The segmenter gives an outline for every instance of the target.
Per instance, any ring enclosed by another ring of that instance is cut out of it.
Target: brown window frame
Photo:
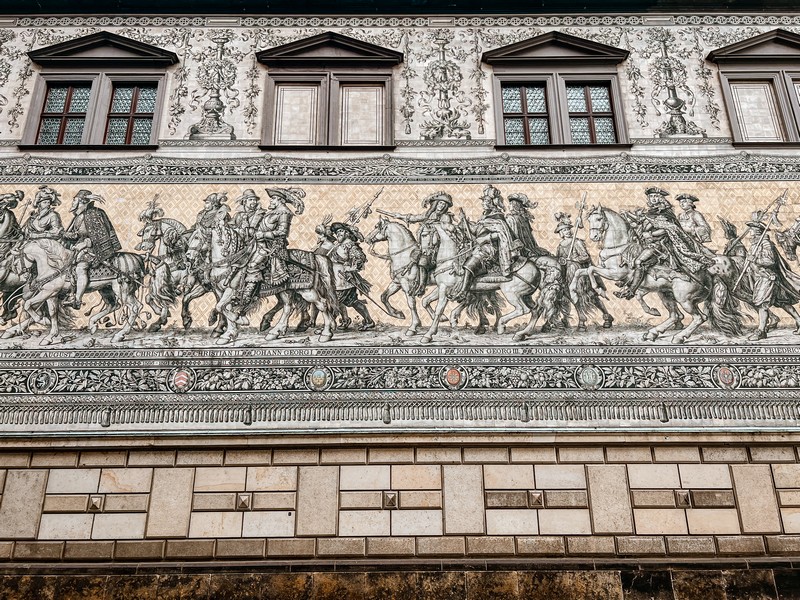
[[[67,88],[67,93],[64,102],[64,111],[60,112],[45,112],[44,107],[40,115],[38,126],[36,133],[36,139],[38,144],[42,131],[42,126],[45,120],[49,118],[59,118],[60,122],[57,140],[54,144],[40,144],[47,146],[73,146],[77,144],[64,144],[64,138],[66,131],[66,123],[69,118],[83,117],[84,124],[81,133],[81,137],[86,127],[87,115],[89,107],[87,103],[87,109],[81,112],[70,112],[68,109],[71,103],[73,94],[75,88],[89,88],[90,99],[91,101],[91,81],[84,82],[50,82],[47,87],[45,94],[44,104],[46,108],[47,100],[52,90],[60,88]]]
[[[567,103],[567,116],[568,120],[574,117],[589,119],[589,126],[590,144],[595,145],[608,145],[618,143],[619,137],[617,133],[617,126],[614,113],[613,96],[613,90],[608,82],[580,81],[572,81],[566,83],[565,88],[570,87],[582,87],[587,108],[587,112],[574,111],[570,111]],[[595,111],[592,103],[591,94],[589,90],[591,86],[598,87],[604,87],[608,90],[611,109],[610,111]],[[597,133],[595,125],[595,117],[610,118],[614,127],[614,142],[601,142],[597,141]],[[571,134],[571,124],[570,126],[570,136]]]
[[[523,123],[523,129],[524,145],[543,146],[552,144],[552,139],[550,123],[550,114],[548,101],[546,84],[543,82],[539,83],[535,82],[506,82],[501,85],[501,92],[500,99],[502,114],[502,122],[503,134],[505,138],[505,124],[507,119],[522,119]],[[548,122],[547,135],[548,140],[546,144],[531,143],[530,126],[530,118],[543,118]],[[530,88],[542,89],[545,96],[545,112],[532,112],[527,111],[527,94],[523,91]],[[518,88],[520,91],[522,113],[506,112],[503,100],[502,89]]]
[[[136,82],[112,81],[111,94],[109,101],[108,110],[106,114],[106,123],[105,132],[103,140],[104,145],[114,146],[115,145],[132,145],[133,129],[135,119],[139,119],[148,118],[151,123],[151,130],[150,137],[153,138],[153,126],[155,122],[155,112],[141,113],[136,112],[140,92],[141,88],[151,88],[155,90],[156,96],[156,106],[158,102],[158,83],[151,81]],[[115,92],[119,88],[124,88],[126,87],[132,87],[134,91],[131,100],[131,107],[130,111],[126,113],[118,112],[112,112]],[[123,144],[109,143],[108,139],[109,131],[112,119],[127,119],[128,123],[126,129],[125,140]]]

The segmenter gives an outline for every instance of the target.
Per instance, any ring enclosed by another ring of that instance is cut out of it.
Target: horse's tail
[[[110,261],[111,265],[117,272],[118,278],[126,279],[131,285],[134,292],[138,290],[144,283],[146,270],[144,256],[138,254],[127,252],[119,252]]]
[[[156,268],[151,274],[149,289],[150,296],[155,299],[163,306],[170,306],[174,305],[180,294],[178,288],[174,283],[169,265],[163,265],[163,268]]]
[[[334,323],[336,318],[340,312],[339,300],[336,292],[335,279],[332,261],[326,256],[318,255],[314,254],[315,258],[319,282],[317,286],[317,290],[320,295],[326,302],[328,309],[328,313]]]
[[[731,292],[723,278],[713,275],[711,286],[711,295],[708,304],[709,323],[711,327],[731,337],[739,337],[743,335],[742,323],[744,316],[740,310],[740,303]]]

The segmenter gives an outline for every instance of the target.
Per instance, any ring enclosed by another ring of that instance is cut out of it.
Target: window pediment
[[[45,67],[102,66],[155,66],[164,67],[178,63],[178,58],[176,54],[158,47],[108,32],[99,32],[90,35],[31,51],[27,54],[33,62]]]
[[[747,63],[780,60],[795,60],[800,61],[800,35],[781,29],[775,30],[714,50],[708,54],[708,60],[718,63]]]
[[[321,34],[262,51],[257,54],[258,61],[269,66],[330,66],[328,67],[363,65],[389,67],[403,62],[404,54],[366,42],[331,32]]]
[[[539,63],[559,61],[581,63],[610,64],[617,64],[628,58],[629,52],[625,50],[555,31],[486,52],[482,55],[482,61],[488,64],[509,66],[514,65]]]

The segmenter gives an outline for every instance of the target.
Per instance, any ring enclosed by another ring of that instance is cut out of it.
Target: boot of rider
[[[259,282],[247,282],[242,292],[240,300],[237,303],[240,314],[244,314],[247,308],[251,303],[255,299],[259,284]]]
[[[82,302],[82,297],[86,291],[88,284],[88,278],[89,265],[86,263],[81,263],[76,266],[76,284],[75,295],[72,304],[72,308],[76,309],[80,309]]]
[[[646,276],[646,270],[641,267],[637,267],[630,276],[630,281],[626,289],[614,292],[615,296],[625,299],[629,299],[633,298],[636,292]]]
[[[364,331],[374,329],[376,325],[369,312],[364,302],[359,300],[352,306],[356,311],[362,318],[362,324],[359,328],[359,330]]]
[[[452,290],[451,295],[453,300],[459,302],[465,299],[470,289],[475,278],[475,273],[465,264],[462,281]]]
[[[418,269],[418,275],[417,279],[416,288],[414,291],[413,296],[421,296],[423,295],[428,284],[428,269],[421,266]]]

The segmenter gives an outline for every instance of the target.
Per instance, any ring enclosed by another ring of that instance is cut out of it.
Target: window
[[[622,113],[616,66],[628,56],[626,51],[557,32],[552,32],[538,37],[484,53],[482,61],[491,65],[494,71],[495,113],[497,121],[497,146],[617,145],[629,143]]]
[[[734,145],[780,145],[800,143],[800,46],[800,35],[778,29],[710,52],[708,60],[718,63],[724,102],[727,109]]]
[[[32,107],[21,145],[56,149],[67,146],[94,146],[123,148],[155,145],[160,111],[163,100],[165,67],[178,61],[176,54],[109,33],[100,33],[30,52],[28,56],[41,67],[41,74],[34,89]]]
[[[392,142],[392,67],[402,61],[402,54],[334,33],[324,33],[316,36],[260,52],[257,59],[268,66],[264,140],[266,149],[276,146],[283,148],[297,147],[374,148],[391,146]]]

